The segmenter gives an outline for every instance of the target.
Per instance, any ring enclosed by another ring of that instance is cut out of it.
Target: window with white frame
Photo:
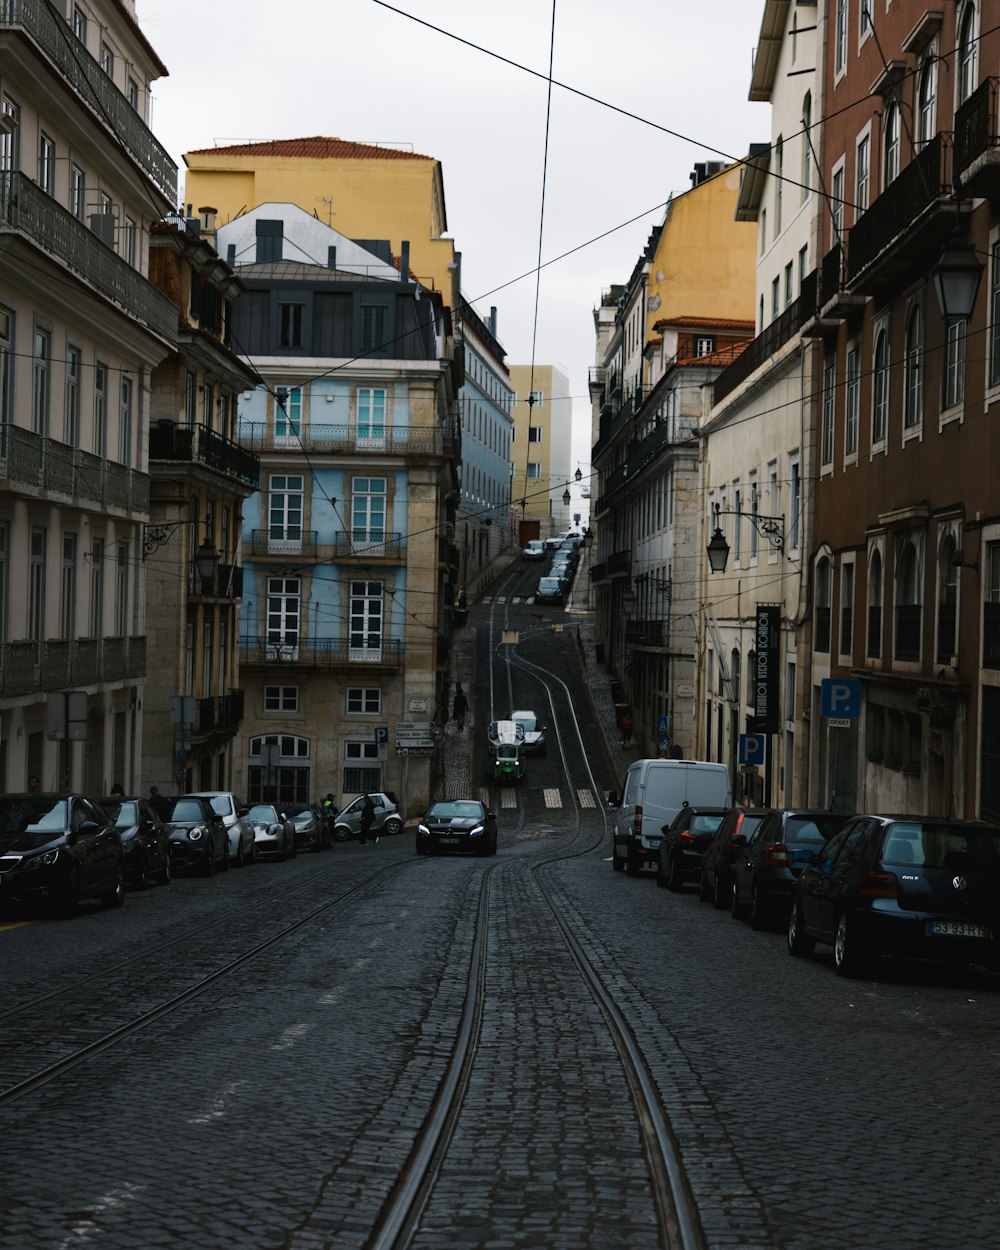
[[[6,641],[8,637],[9,572],[9,549],[10,537],[9,524],[5,521],[0,521],[0,641]]]
[[[542,441],[542,427],[532,425],[528,427],[528,443],[540,444]]]
[[[350,659],[361,661],[381,658],[383,643],[384,615],[384,586],[381,581],[369,580],[352,580],[350,584],[349,603],[349,637]]]
[[[387,394],[385,388],[370,388],[362,387],[357,390],[357,427],[356,432],[359,446],[368,447],[381,447],[385,445],[386,431],[386,404]]]
[[[937,57],[927,55],[920,69],[917,88],[917,123],[916,146],[918,151],[927,145],[936,134],[936,87]]]
[[[831,218],[831,231],[830,246],[835,247],[842,242],[844,222],[844,163],[842,158],[832,172],[830,204]]]
[[[788,527],[788,542],[790,551],[798,549],[801,537],[800,529],[802,490],[800,461],[797,455],[789,458],[789,504]]]
[[[775,163],[774,217],[774,230],[776,238],[781,232],[783,220],[784,164],[784,152],[783,137],[779,135],[776,140],[774,149]]]
[[[100,638],[103,634],[104,606],[104,539],[96,537],[91,540],[91,548],[89,556],[90,572],[89,638]]]
[[[70,210],[76,219],[83,221],[86,215],[86,178],[84,170],[79,165],[73,164],[70,171]]]
[[[964,380],[966,323],[964,319],[956,319],[948,322],[945,334],[945,345],[943,369],[943,386],[942,405],[946,409],[959,405],[964,397]]]
[[[38,166],[37,184],[42,191],[51,196],[54,191],[55,159],[55,144],[52,138],[41,131],[39,137]]]
[[[77,593],[76,587],[77,571],[77,534],[64,531],[62,538],[62,560],[60,576],[60,616],[59,637],[63,639],[74,639],[76,635],[76,615]]]
[[[268,659],[297,659],[300,635],[302,585],[300,578],[269,577],[266,582],[265,621],[267,654]]]
[[[352,478],[351,523],[351,535],[352,547],[362,543],[367,548],[372,545],[384,550],[386,535],[387,491],[387,479],[383,477],[359,477]]]
[[[848,17],[847,13],[848,5],[848,0],[835,0],[834,31],[834,68],[836,77],[846,72],[847,55]]]
[[[302,413],[302,387],[292,387],[287,389],[278,388],[274,416],[275,424],[274,431],[276,444],[284,446],[299,446],[301,439]]]
[[[923,379],[924,357],[922,310],[916,303],[911,310],[907,321],[904,366],[904,429],[913,429],[921,424],[923,413]]]
[[[821,440],[821,465],[832,465],[833,457],[836,381],[836,370],[834,360],[829,360],[824,367],[823,406]]]
[[[133,411],[133,384],[131,376],[123,373],[121,377],[119,415],[119,431],[118,450],[119,462],[123,465],[130,465],[132,443]]]
[[[802,133],[801,166],[800,175],[802,197],[804,201],[809,193],[811,185],[812,152],[811,145],[812,105],[811,93],[807,92],[803,100],[802,111]]]
[[[34,433],[47,436],[49,428],[50,395],[51,383],[50,373],[51,363],[51,335],[47,329],[36,328],[33,338],[31,428]]]
[[[541,475],[541,466],[540,462],[531,462],[529,461],[526,466],[526,475],[527,479],[532,480],[540,479]]]
[[[41,527],[33,527],[30,532],[29,541],[28,593],[27,604],[27,638],[33,641],[40,641],[44,638],[45,624],[46,575],[46,530]]]
[[[301,544],[304,501],[304,479],[302,475],[271,474],[268,483],[268,527],[269,549],[275,540]]]
[[[264,710],[268,712],[297,712],[299,708],[299,690],[297,685],[264,685]]]
[[[889,403],[890,369],[890,354],[888,330],[884,325],[876,328],[874,342],[872,395],[873,393],[872,418],[872,444],[876,446],[885,443],[887,435]]]
[[[351,715],[374,714],[380,714],[382,710],[382,692],[380,687],[356,687],[350,686],[346,688],[345,699],[346,712]]]
[[[11,172],[18,170],[20,165],[20,106],[8,96],[4,95],[0,109],[5,121],[4,127],[0,132],[0,171]]]
[[[69,344],[66,349],[65,380],[64,440],[70,447],[80,447],[80,416],[82,369],[82,351],[77,347]]]
[[[86,44],[87,28],[87,18],[80,6],[75,5],[73,11],[72,25],[74,34],[82,43]]]
[[[100,65],[102,70],[109,78],[113,78],[114,70],[114,55],[112,50],[107,43],[102,43],[100,54]]]
[[[13,379],[14,339],[14,327],[15,323],[13,315],[5,309],[0,308],[0,424],[6,425],[12,423],[13,415],[12,407],[13,399],[12,385]]]
[[[115,609],[114,631],[117,636],[126,637],[129,631],[129,546],[127,542],[118,542],[116,546]]]
[[[990,264],[990,340],[989,382],[993,386],[1000,386],[1000,242],[994,242],[991,248]]]
[[[866,133],[858,141],[856,150],[855,185],[855,206],[856,216],[860,217],[869,206],[871,149],[870,134]]]
[[[977,85],[978,35],[977,8],[973,0],[967,0],[959,15],[958,86],[958,104],[962,103],[970,97]]]
[[[899,107],[895,101],[891,101],[887,106],[885,113],[884,126],[883,155],[883,188],[887,187],[898,175],[900,168],[900,124]]]
[[[93,427],[93,450],[96,455],[102,458],[106,456],[107,446],[108,367],[102,362],[98,361],[95,365],[94,372]]]
[[[845,401],[845,456],[850,457],[856,455],[858,448],[859,416],[860,412],[860,350],[856,343],[848,348],[846,360]]]

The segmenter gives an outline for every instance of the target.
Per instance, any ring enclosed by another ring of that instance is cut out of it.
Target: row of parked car
[[[535,602],[562,605],[574,577],[579,561],[579,548],[583,541],[582,533],[566,531],[550,539],[544,540],[530,540],[527,546],[522,549],[522,559],[529,560],[543,559],[551,554],[551,563],[548,574],[541,576],[538,580],[535,593]]]
[[[657,836],[633,823],[636,840],[645,844],[640,855],[632,852],[616,826],[614,867],[634,875],[655,872],[657,884],[675,892],[695,884],[701,899],[760,929],[784,928],[790,955],[810,955],[818,943],[832,946],[834,967],[843,975],[867,974],[882,956],[926,959],[960,967],[974,964],[1000,971],[1000,828],[986,823],[900,815],[845,813],[805,809],[756,809],[730,804],[684,803]]]
[[[126,885],[141,889],[155,881],[169,883],[175,871],[207,875],[267,857],[283,860],[296,856],[300,850],[325,850],[335,842],[358,836],[363,795],[352,800],[340,810],[309,803],[243,805],[233,792],[202,791],[174,796],[143,797],[115,795],[97,799],[78,793],[21,793],[0,795],[0,903],[48,904],[69,912],[83,899],[95,899],[108,908],[123,904]],[[394,834],[402,829],[402,817],[389,794],[373,794],[376,830]]]

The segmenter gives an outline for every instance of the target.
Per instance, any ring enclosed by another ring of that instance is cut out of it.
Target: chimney
[[[336,246],[328,246],[327,268],[334,272],[337,267],[337,250]]]
[[[201,222],[201,235],[214,246],[216,242],[216,224],[217,210],[213,207],[201,207],[198,211]]]
[[[497,329],[497,310],[496,306],[490,306],[489,323],[489,329],[492,336],[496,339]]]
[[[410,246],[408,239],[401,242],[400,269],[400,282],[409,282],[409,268]]]

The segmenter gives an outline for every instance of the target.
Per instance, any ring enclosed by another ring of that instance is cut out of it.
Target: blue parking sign
[[[766,762],[766,734],[740,734],[738,744],[738,761],[739,765],[756,766],[763,766]]]
[[[657,727],[657,734],[658,738],[663,738],[669,734],[669,724],[667,715],[662,715],[658,718]]]
[[[861,703],[861,684],[859,679],[842,679],[828,678],[821,681],[821,716],[854,719],[860,717]]]

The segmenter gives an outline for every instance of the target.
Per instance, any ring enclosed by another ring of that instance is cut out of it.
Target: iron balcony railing
[[[148,515],[151,489],[149,476],[127,466],[102,458],[14,425],[0,425],[0,478],[67,495],[81,503],[91,502],[103,508],[111,507],[133,514]]]
[[[0,176],[0,226],[22,233],[59,260],[101,295],[118,305],[128,317],[139,322],[170,343],[177,343],[178,315],[176,307],[139,272],[123,260],[92,231],[24,175],[17,172],[2,172]]]
[[[1000,145],[1000,120],[998,116],[998,95],[1000,91],[1000,79],[989,76],[955,112],[954,151],[954,169],[959,176],[983,153]]]
[[[243,596],[244,569],[238,565],[220,564],[211,578],[204,578],[198,573],[195,561],[191,560],[189,574],[189,598],[212,598],[238,600]]]
[[[178,170],[176,165],[133,107],[74,33],[69,23],[57,15],[56,8],[46,0],[0,0],[0,29],[23,33],[72,86],[81,102],[130,154],[171,205],[177,203]]]
[[[405,558],[406,548],[406,534],[386,531],[380,533],[360,529],[353,531],[339,531],[334,536],[333,553],[336,560],[357,560],[362,562],[369,559],[399,561]]]
[[[198,701],[197,716],[197,731],[202,734],[217,732],[235,733],[244,717],[244,690],[234,690],[227,695],[203,698]]]
[[[251,557],[277,556],[304,559],[316,559],[318,552],[318,530],[305,530],[298,527],[277,526],[266,529],[253,529],[251,535]]]
[[[312,667],[364,666],[398,668],[401,661],[403,646],[401,641],[371,638],[351,641],[342,637],[292,638],[286,635],[284,641],[265,637],[240,636],[241,663]]]
[[[373,456],[454,455],[458,447],[453,430],[442,426],[394,426],[366,432],[353,425],[331,425],[289,421],[283,427],[261,422],[239,422],[237,437],[242,445],[256,451],[306,451],[319,454]]]
[[[136,636],[95,639],[55,639],[42,642],[23,640],[0,644],[0,691],[4,697],[13,697],[43,692],[85,687],[146,676],[146,637]]]
[[[899,236],[905,233],[927,208],[939,199],[950,196],[953,147],[948,134],[937,133],[872,203],[850,230],[847,263],[847,281],[853,284],[871,262]]]
[[[714,383],[713,396],[715,404],[719,404],[795,335],[809,319],[816,314],[816,274],[813,270],[803,282],[799,298],[790,305],[755,338],[746,347],[738,357],[719,374]]]
[[[149,430],[149,461],[186,462],[203,464],[256,489],[260,480],[260,458],[232,440],[202,424],[181,425],[169,420],[162,420]]]

